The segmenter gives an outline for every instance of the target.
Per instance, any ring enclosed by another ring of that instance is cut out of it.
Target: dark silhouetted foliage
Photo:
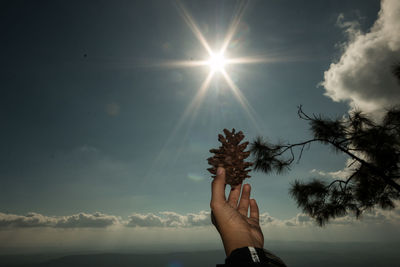
[[[308,182],[304,182],[297,180],[291,186],[290,193],[300,208],[322,226],[331,219],[353,213],[359,218],[365,210],[371,210],[377,206],[383,209],[392,209],[396,206],[394,201],[400,199],[400,106],[393,107],[386,112],[380,123],[376,123],[360,111],[353,111],[345,117],[336,119],[324,118],[320,115],[308,116],[299,106],[298,116],[309,123],[313,138],[304,142],[293,144],[274,144],[264,141],[260,136],[252,143],[251,152],[255,159],[254,169],[268,173],[274,171],[280,173],[288,169],[295,159],[294,149],[299,148],[298,162],[301,158],[304,148],[314,142],[318,142],[329,146],[339,153],[343,153],[351,159],[351,163],[347,167],[347,177],[343,179],[337,179],[329,182],[319,179],[314,179]],[[400,84],[400,61],[392,66],[392,73]]]
[[[400,107],[395,107],[388,110],[380,124],[376,123],[359,111],[350,112],[347,117],[339,118],[334,120],[320,116],[308,116],[300,106],[298,110],[299,117],[309,123],[313,138],[304,142],[293,144],[272,144],[259,137],[252,143],[251,152],[255,159],[254,169],[268,173],[275,171],[279,173],[288,169],[295,159],[294,149],[299,149],[298,160],[300,160],[305,147],[314,142],[318,142],[329,146],[338,152],[346,154],[352,161],[347,167],[348,175],[345,179],[332,180],[328,182],[321,179],[314,179],[308,182],[304,182],[297,180],[291,186],[290,193],[297,202],[298,206],[321,226],[331,219],[353,212],[357,218],[366,210],[379,206],[384,209],[393,209],[395,205],[394,200],[400,199],[400,187],[398,183],[400,176]]]
[[[399,82],[400,82],[400,62],[397,63],[392,66],[392,72]]]

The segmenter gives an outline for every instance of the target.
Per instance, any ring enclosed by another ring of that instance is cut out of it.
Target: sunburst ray
[[[208,43],[199,29],[199,28],[195,22],[190,14],[184,6],[181,1],[177,1],[176,4],[182,16],[186,23],[190,28],[194,34],[206,50],[209,54],[210,55],[212,54],[212,50],[209,45]]]
[[[233,18],[226,35],[223,42],[220,52],[224,54],[229,45],[232,39],[235,34],[240,23],[246,8],[248,4],[248,1],[240,1],[237,10],[234,14]]]
[[[195,119],[198,114],[198,110],[201,105],[213,78],[219,72],[226,83],[256,130],[260,132],[259,125],[256,120],[257,114],[239,88],[233,81],[224,68],[224,65],[237,64],[252,64],[272,61],[272,58],[264,57],[250,57],[224,58],[224,55],[237,31],[243,17],[244,12],[248,4],[248,1],[241,1],[237,7],[235,13],[232,17],[231,22],[220,49],[213,51],[191,15],[181,2],[177,0],[176,6],[183,19],[210,57],[208,60],[181,60],[161,62],[154,66],[171,68],[192,67],[197,67],[209,65],[210,69],[209,73],[203,81],[196,94],[187,106],[177,122],[174,128],[167,139],[155,160],[153,166],[157,164],[173,139],[187,121],[189,121],[189,126],[183,138],[189,134],[189,130]],[[173,158],[177,158],[183,147],[178,147],[177,153]],[[216,55],[220,57],[218,60],[212,57]],[[213,66],[218,64],[218,67]]]
[[[242,93],[241,91],[236,85],[227,73],[226,71],[221,71],[222,74],[229,87],[247,115],[248,117],[251,121],[253,125],[253,128],[254,126],[259,133],[260,131],[259,125],[257,122],[255,118],[256,117],[256,113],[255,111],[250,104],[247,99]]]

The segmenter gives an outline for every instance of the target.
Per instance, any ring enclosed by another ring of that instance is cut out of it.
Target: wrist
[[[254,247],[248,246],[250,247],[244,247],[236,249],[226,258],[224,266],[241,266],[241,264],[246,264],[246,266],[251,263],[257,264],[262,263],[266,263],[271,264],[267,266],[286,267],[285,263],[278,257],[272,253],[262,248],[258,247]]]
[[[247,247],[263,248],[263,243],[259,242],[256,240],[247,236],[245,237],[247,238],[238,238],[238,236],[234,236],[234,238],[225,238],[223,239],[223,243],[225,250],[226,256],[229,257],[233,251],[240,248]]]
[[[247,263],[255,263],[264,262],[264,257],[260,256],[263,252],[263,248],[255,248],[251,246],[244,246],[246,247],[242,247],[234,249],[226,259],[225,262],[227,264],[231,264],[236,263],[234,264]]]

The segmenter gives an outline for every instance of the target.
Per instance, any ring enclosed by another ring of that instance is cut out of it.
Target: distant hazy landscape
[[[31,254],[7,254],[0,255],[0,267],[11,266],[39,267],[46,266],[52,266],[56,267],[67,266],[115,266],[119,267],[132,266],[145,266],[154,267],[158,266],[173,267],[182,267],[191,266],[195,267],[206,266],[215,266],[216,263],[223,263],[225,256],[223,250],[205,251],[169,252],[146,253],[122,252],[115,251],[109,252],[66,252]],[[331,267],[385,266],[400,266],[400,253],[398,253],[400,243],[322,243],[314,242],[310,243],[304,242],[277,242],[272,244],[271,243],[269,248],[286,262],[288,266],[297,267],[312,267],[316,266]]]

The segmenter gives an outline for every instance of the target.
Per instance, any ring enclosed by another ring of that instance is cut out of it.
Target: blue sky
[[[180,119],[209,72],[209,66],[176,68],[162,64],[178,60],[207,60],[207,53],[182,17],[176,1],[40,1],[10,1],[1,3],[0,20],[2,39],[0,46],[1,72],[0,120],[2,125],[0,135],[0,213],[22,216],[32,211],[43,216],[68,216],[79,213],[92,214],[98,212],[126,220],[133,214],[145,214],[169,211],[181,214],[198,213],[209,209],[210,181],[206,159],[210,156],[209,149],[218,146],[217,135],[225,128],[235,128],[243,131],[250,142],[259,134],[273,141],[282,140],[299,141],[309,137],[308,125],[297,117],[297,106],[302,104],[307,114],[320,113],[335,117],[341,116],[354,106],[373,112],[399,99],[398,92],[386,97],[386,91],[378,91],[379,83],[365,91],[352,91],[341,79],[348,71],[339,68],[347,64],[343,56],[373,29],[373,25],[379,18],[380,1],[249,1],[237,30],[227,50],[227,55],[234,57],[250,56],[261,58],[273,58],[274,62],[226,66],[227,72],[255,111],[251,120],[219,73],[214,76],[201,104],[195,115],[179,124]],[[253,196],[257,199],[261,210],[278,220],[290,220],[300,212],[288,194],[289,182],[342,170],[347,159],[322,146],[313,145],[291,172],[278,176],[252,172]],[[237,9],[237,1],[183,1],[184,5],[213,49],[218,49]],[[398,24],[384,20],[388,11],[381,16],[389,31],[397,32]],[[385,60],[399,54],[398,39],[394,44]],[[394,1],[385,1],[387,5],[396,11],[398,7]],[[379,97],[368,97],[374,89]],[[362,79],[353,88],[362,87]],[[364,63],[364,70],[370,70],[369,65]]]

